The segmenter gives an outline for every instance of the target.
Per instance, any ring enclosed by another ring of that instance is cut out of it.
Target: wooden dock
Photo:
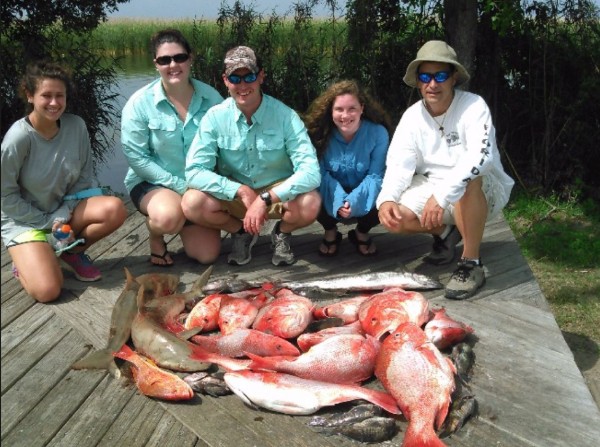
[[[181,290],[187,290],[205,268],[179,252],[175,256],[176,267],[166,270],[150,266],[147,233],[141,214],[134,212],[116,233],[92,247],[88,252],[103,272],[103,279],[95,283],[77,282],[68,273],[62,297],[53,304],[39,304],[24,293],[18,281],[12,278],[10,257],[2,246],[1,271],[1,446],[92,446],[301,447],[357,446],[362,444],[340,436],[326,437],[306,426],[312,416],[292,416],[250,409],[235,395],[216,398],[200,395],[188,403],[168,403],[145,397],[122,379],[117,381],[105,371],[73,371],[69,366],[92,350],[105,347],[113,304],[125,284],[124,266],[135,275],[157,271],[181,274]],[[600,412],[542,294],[506,222],[501,218],[487,224],[482,254],[487,274],[487,284],[473,299],[459,302],[445,299],[441,290],[424,293],[434,306],[446,306],[449,315],[472,326],[475,330],[474,349],[476,356],[471,385],[479,406],[478,416],[470,421],[457,433],[444,440],[449,446],[561,446],[593,447],[600,445]],[[214,266],[213,278],[232,276],[253,279],[297,279],[406,268],[433,276],[446,283],[453,267],[433,267],[420,262],[432,243],[428,236],[394,236],[377,227],[373,232],[380,255],[368,259],[357,255],[345,237],[337,258],[320,258],[315,251],[322,234],[317,224],[294,234],[293,247],[299,262],[287,268],[271,266],[268,236],[262,236],[254,248],[252,261],[244,267],[233,267],[226,264],[231,239],[224,239],[223,253]],[[401,430],[395,438],[377,446],[400,446],[406,422],[399,422]],[[177,236],[168,245],[172,252],[182,248]],[[345,235],[349,228],[340,227]]]

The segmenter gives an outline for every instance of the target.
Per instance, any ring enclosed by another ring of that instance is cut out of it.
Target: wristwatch
[[[260,195],[260,197],[265,203],[267,207],[270,207],[272,204],[272,199],[270,194],[269,191],[263,191]]]

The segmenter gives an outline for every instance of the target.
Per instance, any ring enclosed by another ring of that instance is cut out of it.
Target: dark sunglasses
[[[232,74],[226,77],[232,84],[239,84],[243,81],[242,80],[246,83],[252,83],[256,81],[257,79],[258,74],[256,73],[249,73],[245,75],[238,75]]]
[[[171,56],[162,56],[155,58],[155,62],[159,65],[163,66],[172,64],[171,63],[172,60],[176,63],[182,63],[187,61],[190,57],[191,56],[187,53],[181,53]]]
[[[439,71],[435,73],[418,73],[418,77],[420,81],[426,84],[430,82],[433,78],[438,83],[442,83],[449,79],[452,74],[448,71]]]

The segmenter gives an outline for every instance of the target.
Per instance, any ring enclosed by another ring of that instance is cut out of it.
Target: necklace
[[[444,138],[445,136],[445,132],[444,123],[447,116],[447,109],[441,116],[442,118],[441,123],[437,120],[429,106],[425,101],[423,98],[423,102],[426,109],[437,126],[438,124],[438,129],[441,133],[441,137]]]

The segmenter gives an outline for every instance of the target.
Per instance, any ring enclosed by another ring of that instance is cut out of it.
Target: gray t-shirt
[[[60,127],[58,133],[50,141],[44,138],[23,118],[15,122],[6,133],[1,145],[1,236],[5,245],[20,234],[31,229],[51,229],[55,219],[70,220],[72,211],[80,200],[64,200],[65,195],[72,194],[96,185],[93,170],[93,160],[89,135],[84,120],[78,116],[66,113],[60,119]]]

